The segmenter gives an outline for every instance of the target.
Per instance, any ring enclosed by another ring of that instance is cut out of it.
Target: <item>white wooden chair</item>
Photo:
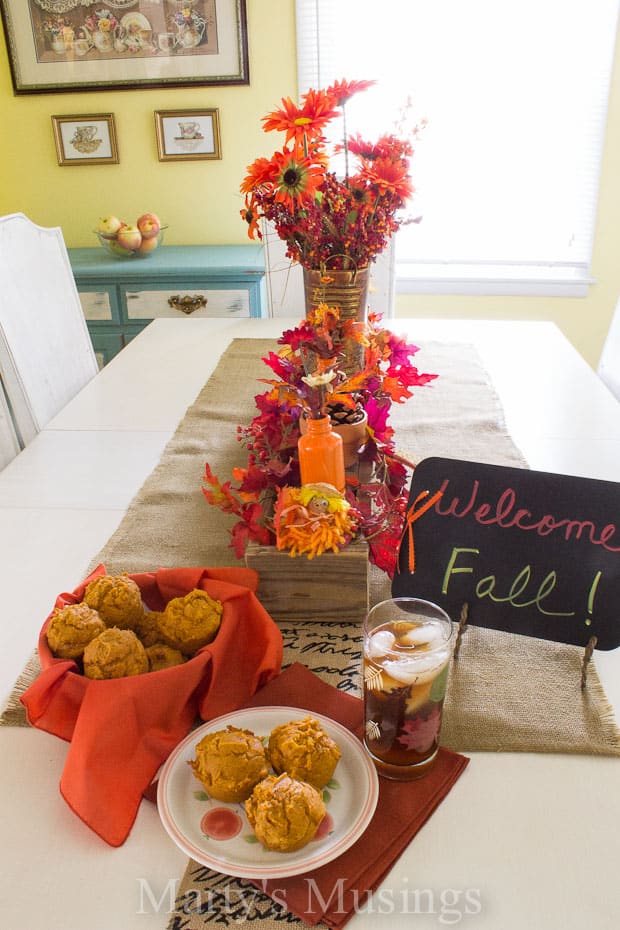
[[[598,375],[620,402],[620,299],[617,304],[613,315],[600,358],[598,368]]]
[[[0,376],[20,446],[25,446],[98,371],[98,367],[60,228],[43,228],[34,224],[22,213],[0,217]]]
[[[20,446],[11,413],[0,377],[0,471],[20,452]]]

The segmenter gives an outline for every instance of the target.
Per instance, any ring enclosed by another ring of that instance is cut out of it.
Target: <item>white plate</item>
[[[152,31],[152,27],[148,19],[142,14],[138,12],[132,12],[124,15],[120,21],[120,25],[128,32],[130,31],[131,27],[136,26],[138,30],[147,32]]]
[[[159,779],[157,799],[160,816],[165,829],[179,848],[199,863],[231,876],[254,879],[287,877],[308,872],[338,857],[358,839],[369,824],[377,805],[379,786],[377,773],[362,745],[349,730],[327,717],[298,708],[275,706],[240,710],[217,718],[191,732],[176,748],[166,762]],[[195,746],[207,733],[223,729],[229,725],[250,730],[260,737],[266,737],[277,726],[309,715],[316,718],[340,748],[341,756],[332,780],[324,791],[329,820],[330,832],[296,852],[284,853],[267,850],[256,839],[250,827],[242,804],[226,804],[209,798],[187,763],[195,758]],[[207,812],[218,808],[227,810],[223,817],[234,820],[236,814],[241,830],[234,838],[219,840],[209,837],[201,830],[201,822]]]

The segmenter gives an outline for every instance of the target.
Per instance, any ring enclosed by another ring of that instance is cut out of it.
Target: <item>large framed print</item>
[[[249,84],[246,0],[0,0],[15,94],[73,92],[77,91],[147,87],[234,84]]]

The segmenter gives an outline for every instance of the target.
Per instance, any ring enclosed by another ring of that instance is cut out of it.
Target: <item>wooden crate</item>
[[[275,621],[361,621],[368,608],[368,545],[364,542],[353,542],[338,553],[329,552],[311,560],[303,556],[292,558],[288,552],[279,552],[275,546],[263,546],[251,543],[247,546],[245,559],[247,567],[259,572],[258,598]]]

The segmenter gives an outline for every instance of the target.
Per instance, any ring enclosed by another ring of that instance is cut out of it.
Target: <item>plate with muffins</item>
[[[157,803],[163,826],[179,848],[199,863],[230,876],[257,879],[283,878],[311,871],[340,856],[364,833],[377,806],[379,786],[375,768],[359,740],[341,724],[323,715],[292,707],[275,706],[243,709],[221,716],[194,730],[177,746],[165,764],[159,777]]]

